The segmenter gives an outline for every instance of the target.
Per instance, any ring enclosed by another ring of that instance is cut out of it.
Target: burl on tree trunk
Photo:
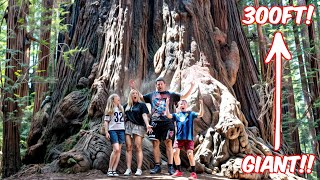
[[[142,93],[146,93],[154,90],[155,79],[160,76],[164,76],[171,91],[182,92],[188,89],[191,81],[197,83],[191,95],[187,100],[191,110],[198,111],[198,99],[203,98],[205,114],[203,118],[195,120],[195,154],[198,172],[216,173],[231,178],[242,178],[259,179],[268,174],[243,174],[240,167],[242,158],[247,154],[254,154],[263,156],[273,154],[271,145],[260,137],[260,130],[257,122],[259,97],[252,87],[257,81],[257,71],[248,44],[242,31],[235,1],[226,1],[195,0],[189,1],[167,0],[133,1],[79,0],[69,7],[65,7],[72,12],[65,17],[65,23],[72,24],[68,33],[59,36],[59,40],[72,48],[79,47],[87,48],[85,52],[80,52],[65,62],[62,55],[58,54],[57,76],[58,81],[49,104],[38,113],[37,119],[31,129],[28,142],[29,147],[24,163],[32,163],[36,161],[44,161],[49,164],[41,170],[46,172],[67,170],[71,172],[86,171],[93,168],[106,171],[112,148],[110,144],[99,131],[106,102],[109,94],[118,92],[124,104],[129,92],[128,79],[135,79]],[[144,154],[143,169],[150,169],[153,165],[152,143],[145,137],[143,142]],[[126,170],[125,158],[125,147],[123,147],[120,163],[118,169],[121,174]],[[182,161],[184,166],[188,167],[187,158],[183,152]],[[133,152],[133,169],[136,168],[135,152]],[[166,160],[164,150],[161,159]],[[66,51],[67,45],[61,48]]]

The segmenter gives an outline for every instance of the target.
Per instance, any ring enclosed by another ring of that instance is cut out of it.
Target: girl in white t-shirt
[[[107,101],[107,105],[105,111],[104,124],[106,132],[106,136],[107,140],[111,139],[110,140],[113,147],[113,150],[110,157],[109,166],[107,174],[109,176],[119,176],[116,172],[117,167],[120,159],[122,143],[123,145],[125,142],[125,127],[124,116],[124,112],[123,108],[120,103],[120,98],[117,94],[113,94],[111,95],[110,95]]]

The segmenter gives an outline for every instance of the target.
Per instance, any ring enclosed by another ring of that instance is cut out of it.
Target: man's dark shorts
[[[172,121],[168,119],[162,120],[157,120],[151,119],[151,124],[149,125],[153,126],[153,132],[148,134],[149,139],[152,140],[156,140],[163,141],[169,139],[170,139],[173,141],[174,141],[175,135],[175,130],[173,121]]]

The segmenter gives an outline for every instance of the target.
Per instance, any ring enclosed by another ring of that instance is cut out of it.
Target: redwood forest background
[[[166,79],[170,91],[183,92],[189,88],[190,82],[194,81],[196,85],[188,101],[192,110],[198,110],[197,102],[200,98],[204,100],[205,114],[203,118],[197,120],[195,126],[195,155],[198,172],[219,175],[231,178],[259,179],[264,178],[296,178],[319,179],[320,174],[320,3],[316,0],[163,0],[23,0],[0,0],[0,56],[1,72],[0,85],[1,95],[0,104],[1,108],[0,141],[2,177],[8,177],[29,168],[32,164],[42,164],[38,173],[62,172],[67,173],[85,172],[91,169],[106,170],[110,154],[112,150],[110,144],[99,131],[104,108],[109,94],[117,93],[121,96],[122,104],[126,102],[129,90],[128,80],[134,79],[143,94],[154,90],[154,80],[161,75]],[[243,174],[240,167],[241,161],[245,154],[269,155],[315,154],[317,158],[312,174],[283,175],[279,174]],[[283,60],[282,125],[283,142],[280,151],[273,151],[273,109],[274,75],[273,64],[265,65],[264,60],[276,31],[281,31],[294,58],[289,61]],[[255,25],[246,26],[241,23],[244,6],[272,6],[305,5],[312,4],[316,7],[311,25],[296,25],[291,19],[287,25]],[[148,138],[144,138],[144,156],[143,169],[147,170],[153,167],[152,145]],[[126,168],[124,147],[118,171],[123,173]],[[189,167],[186,155],[182,152],[182,166]],[[162,149],[162,161],[166,161],[164,146]]]

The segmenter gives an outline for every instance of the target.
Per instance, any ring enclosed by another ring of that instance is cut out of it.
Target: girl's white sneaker
[[[130,170],[132,169],[127,169],[124,174],[124,176],[130,176],[132,171]]]
[[[118,177],[119,175],[119,173],[118,175],[116,171],[113,171],[113,175],[114,177]]]
[[[107,174],[108,177],[113,177],[114,175],[113,176],[113,171],[108,171]]]
[[[137,176],[141,176],[142,174],[142,170],[141,169],[137,169],[136,173],[134,174]]]

